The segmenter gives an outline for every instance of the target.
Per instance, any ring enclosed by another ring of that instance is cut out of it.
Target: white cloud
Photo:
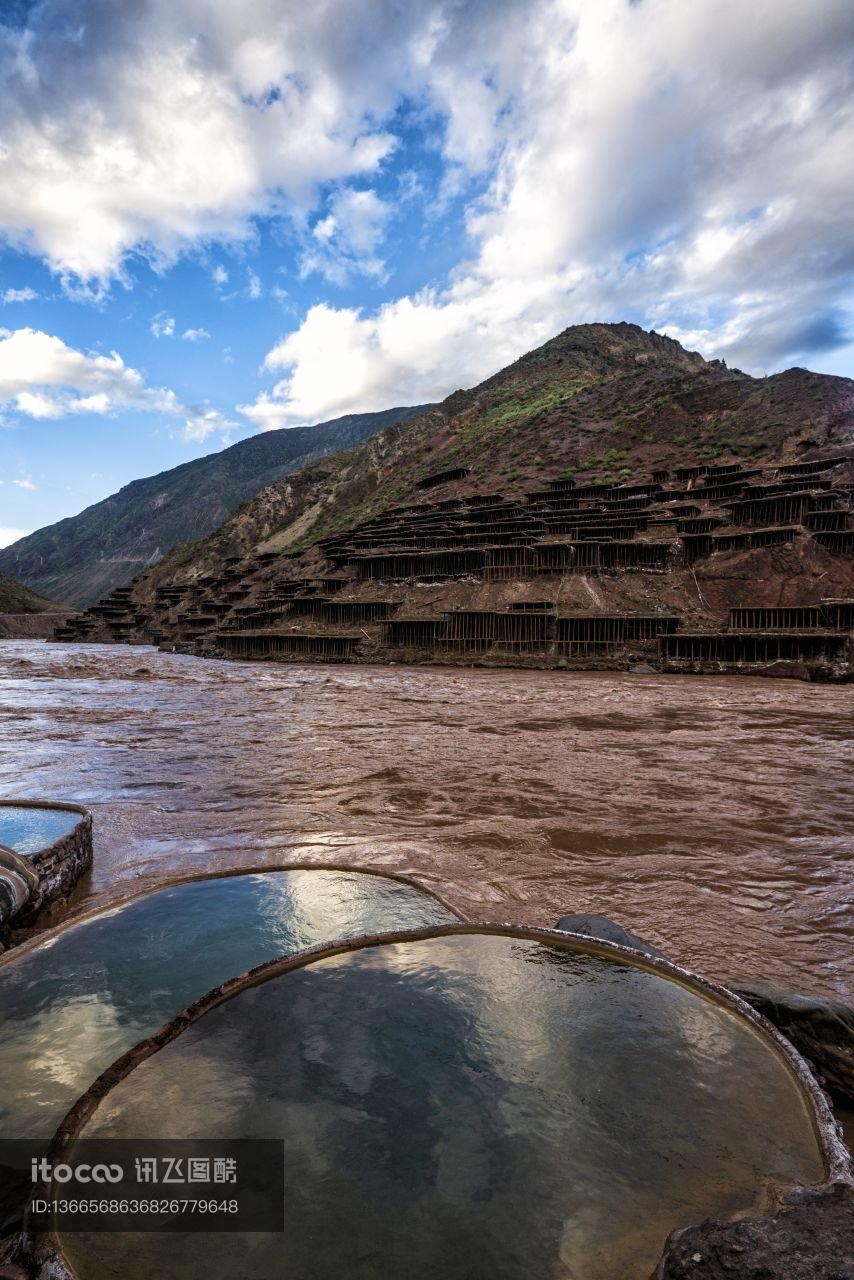
[[[2,294],[2,301],[7,304],[31,301],[38,297],[37,292],[29,286],[25,286],[21,288],[7,288]]]
[[[301,259],[301,272],[304,276],[317,271],[332,283],[342,284],[354,273],[378,277],[384,274],[384,263],[377,253],[393,209],[372,190],[343,189],[333,193],[329,203],[329,213],[313,227],[311,243],[304,249]]]
[[[59,419],[68,411],[62,405],[39,393],[27,391],[19,391],[15,397],[15,406],[18,412],[35,419]]]
[[[92,414],[113,416],[123,410],[142,410],[184,419],[183,435],[186,440],[201,440],[217,432],[226,434],[236,425],[210,406],[184,407],[171,389],[148,386],[138,371],[126,365],[117,351],[109,355],[87,354],[68,346],[58,337],[25,327],[14,331],[0,329],[0,406],[32,419],[57,420],[69,415]],[[33,488],[29,481],[12,481],[20,488]]]
[[[15,404],[21,413],[36,418],[56,417],[83,412],[107,413],[119,408],[132,408],[174,413],[178,407],[174,393],[166,389],[148,387],[138,371],[126,365],[115,350],[108,355],[87,354],[68,346],[58,337],[30,328],[22,328],[14,331],[0,330],[0,405]]]
[[[176,335],[176,319],[165,312],[160,312],[151,320],[150,331],[155,338],[172,337]],[[186,329],[180,334],[180,338],[185,341],[194,342],[210,338],[209,332],[202,327],[191,327]]]
[[[262,295],[263,290],[261,281],[258,275],[250,269],[248,273],[248,285],[247,287],[248,297],[253,300],[259,299]]]
[[[206,406],[191,411],[186,419],[182,435],[185,441],[192,442],[197,442],[205,440],[215,433],[219,433],[225,438],[231,430],[238,424],[229,420],[213,408]]]
[[[152,318],[150,326],[150,331],[155,338],[168,337],[174,336],[175,328],[175,319],[165,312],[161,312]]]
[[[302,220],[315,203],[320,186],[375,172],[395,141],[378,122],[388,116],[399,96],[398,71],[388,62],[389,48],[428,25],[420,3],[393,15],[371,0],[326,3],[308,11],[285,0],[257,0],[252,4],[223,5],[217,0],[140,0],[132,6],[79,5],[69,0],[49,0],[31,10],[27,30],[0,27],[0,77],[4,84],[3,145],[0,151],[0,225],[11,242],[39,254],[66,280],[101,285],[120,274],[130,251],[145,253],[158,268],[198,242],[238,242],[253,238],[255,216],[282,213]]]
[[[260,394],[253,404],[237,405],[237,410],[251,421],[259,430],[266,431],[278,429],[283,427],[301,425],[290,408],[281,398],[275,400],[266,394]]]
[[[441,170],[441,192],[425,217],[445,217],[454,198],[466,198],[467,259],[433,288],[393,300],[373,313],[316,305],[269,356],[280,381],[241,412],[264,425],[316,420],[336,412],[428,398],[476,379],[573,321],[630,317],[695,337],[703,348],[757,369],[841,343],[854,289],[854,8],[849,0],[787,0],[751,5],[732,0],[416,0],[401,6],[373,0],[328,0],[310,7],[277,0],[225,5],[215,0],[140,0],[132,6],[46,0],[32,9],[27,30],[0,29],[0,74],[6,90],[0,151],[0,230],[12,244],[40,254],[73,290],[94,292],[125,272],[129,254],[143,254],[160,271],[187,249],[256,241],[259,217],[287,218],[298,239],[303,269],[340,283],[357,273],[380,280],[390,219],[380,183],[383,161],[412,142],[401,130],[401,105],[413,107]],[[431,162],[414,179],[407,153],[400,194],[434,190]],[[225,266],[210,270],[219,289],[229,281]]]
[[[26,479],[14,479],[12,484],[22,490],[35,491],[37,490],[37,485]]]
[[[431,291],[390,303],[368,318],[356,309],[340,309],[321,304],[311,308],[298,330],[277,344],[266,356],[265,369],[287,374],[267,393],[261,394],[252,405],[238,405],[238,410],[263,430],[314,422],[348,413],[430,401],[477,381],[552,336],[561,325],[553,317],[561,299],[554,287],[542,296],[534,283],[491,286],[489,290],[474,288],[468,281],[440,296]]]
[[[31,531],[12,527],[0,527],[0,549],[7,547],[22,538],[28,536]]]
[[[483,196],[466,210],[472,252],[445,284],[388,302],[373,313],[319,303],[268,353],[266,368],[285,375],[242,413],[263,426],[285,425],[440,396],[460,385],[472,384],[572,322],[633,318],[684,336],[701,349],[757,371],[842,344],[854,297],[854,7],[845,0],[819,0],[807,9],[795,0],[746,8],[739,0],[647,0],[631,6],[623,0],[535,0],[525,5],[444,5],[421,59],[430,72],[425,94],[445,116],[444,152],[448,190],[460,187],[460,176],[488,175]],[[314,230],[322,250],[339,231],[332,211]]]

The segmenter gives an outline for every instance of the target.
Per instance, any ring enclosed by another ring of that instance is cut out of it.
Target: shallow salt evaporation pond
[[[35,806],[5,805],[0,802],[0,844],[21,855],[31,855],[48,847],[72,830],[81,820],[81,815],[73,811]]]
[[[374,875],[318,870],[304,870],[208,879],[155,892],[72,925],[26,952],[11,951],[0,963],[0,1130],[3,1138],[49,1139],[73,1102],[114,1059],[216,985],[266,961],[322,941],[453,921],[454,915],[418,889]]]
[[[773,1184],[821,1183],[826,1168],[807,1100],[782,1054],[749,1023],[703,994],[656,972],[563,942],[469,933],[385,943],[320,958],[243,990],[210,1010],[114,1085],[78,1134],[85,1138],[282,1137],[286,1149],[283,1234],[64,1234],[60,1241],[80,1280],[251,1276],[257,1280],[323,1275],[348,1280],[530,1280],[647,1280],[671,1230],[709,1216],[760,1208]]]
[[[796,989],[852,998],[854,922],[850,898],[854,793],[851,688],[759,679],[394,667],[282,666],[213,662],[124,646],[56,646],[23,640],[0,644],[0,795],[76,799],[93,809],[96,845],[88,906],[199,870],[311,861],[396,870],[434,888],[471,919],[550,924],[567,910],[608,914],[688,967],[718,979],[777,977]]]

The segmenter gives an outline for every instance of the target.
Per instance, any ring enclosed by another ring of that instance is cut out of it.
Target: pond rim
[[[89,911],[84,911],[34,935],[0,953],[0,973],[18,959],[57,939],[76,926],[82,926],[112,912],[151,896],[156,893],[189,884],[237,877],[296,871],[319,871],[368,876],[393,881],[415,890],[433,900],[464,924],[471,923],[460,909],[450,904],[439,892],[427,887],[409,875],[374,867],[300,861],[286,864],[263,864],[201,872],[192,872],[155,884],[136,892],[132,891],[110,902],[100,904]]]
[[[0,796],[0,808],[44,809],[58,811],[65,811],[78,814],[80,819],[64,833],[39,849],[33,854],[25,856],[32,858],[44,853],[60,841],[65,839],[79,828],[81,824],[92,818],[90,810],[76,802],[66,801],[55,801],[31,799],[7,798]],[[0,842],[0,848],[7,852],[15,852]]]
[[[806,1104],[825,1167],[825,1180],[821,1186],[854,1181],[852,1162],[827,1099],[805,1060],[765,1017],[732,992],[670,962],[618,944],[557,930],[495,923],[463,923],[377,934],[320,944],[268,961],[214,988],[115,1060],[78,1099],[56,1130],[48,1152],[48,1160],[56,1163],[76,1140],[102,1100],[141,1063],[167,1045],[207,1013],[246,990],[320,960],[368,948],[459,936],[503,937],[542,944],[626,964],[674,982],[745,1021],[785,1063]],[[33,1254],[39,1266],[52,1265],[57,1280],[76,1280],[76,1274],[64,1254],[59,1236],[52,1227],[32,1234]]]

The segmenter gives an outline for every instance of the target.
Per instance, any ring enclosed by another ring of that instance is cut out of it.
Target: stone
[[[674,1232],[667,1241],[663,1257],[650,1280],[852,1280],[854,1276],[854,1188],[845,1182],[818,1189],[796,1188],[787,1193],[777,1214],[763,1218],[745,1218],[735,1221],[711,1220]]]
[[[590,913],[571,913],[561,917],[553,927],[561,931],[581,934],[630,948],[660,959],[667,959],[661,951],[638,936],[631,933],[615,922],[606,917]]]

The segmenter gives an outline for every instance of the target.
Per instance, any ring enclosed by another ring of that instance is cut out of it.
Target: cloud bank
[[[266,427],[442,395],[471,384],[572,323],[632,316],[706,352],[757,372],[846,342],[854,280],[854,10],[849,4],[742,6],[732,0],[686,5],[657,0],[631,5],[604,0],[596,4],[534,4],[519,47],[502,49],[487,78],[487,65],[472,67],[472,55],[445,58],[441,85],[448,114],[448,138],[460,165],[495,165],[485,196],[468,209],[468,228],[475,251],[446,285],[389,301],[372,313],[320,304],[269,351],[264,367],[285,376],[243,412]],[[470,83],[481,84],[485,98],[469,92]]]
[[[0,549],[7,547],[20,539],[28,535],[31,531],[14,527],[8,527],[0,526]]]
[[[122,7],[100,0],[43,0],[25,29],[0,28],[0,75],[6,88],[0,166],[0,227],[8,241],[42,257],[72,290],[97,291],[126,276],[134,253],[164,271],[182,252],[216,243],[252,243],[259,218],[281,222],[296,239],[301,275],[322,285],[386,280],[394,211],[378,180],[391,159],[406,145],[401,110],[416,112],[441,163],[442,182],[427,216],[440,220],[462,198],[467,248],[451,275],[367,311],[319,296],[290,332],[273,342],[264,362],[268,388],[240,411],[259,428],[278,427],[438,396],[482,377],[572,322],[631,317],[756,372],[846,343],[854,278],[854,12],[851,0],[756,0],[409,0],[320,0],[309,7],[273,0],[224,5],[211,0],[144,0]],[[23,401],[49,417],[57,399]],[[249,295],[261,296],[261,281],[249,273]],[[226,268],[214,266],[213,280],[226,284]],[[72,413],[81,396],[59,400]]]
[[[79,414],[114,416],[120,409],[162,413],[169,418],[184,418],[183,432],[187,440],[201,440],[216,431],[225,431],[234,425],[213,409],[185,408],[170,389],[148,386],[140,372],[126,364],[115,350],[108,355],[83,352],[69,346],[61,338],[30,328],[14,330],[0,329],[0,411],[11,408],[26,419],[55,420]]]

